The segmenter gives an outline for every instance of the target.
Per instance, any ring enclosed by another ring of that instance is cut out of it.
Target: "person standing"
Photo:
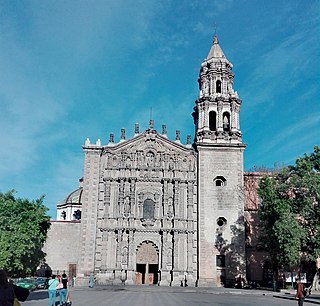
[[[296,297],[298,300],[298,306],[303,306],[304,300],[304,286],[302,282],[301,283],[301,279],[297,279],[296,296]]]
[[[0,270],[0,305],[3,306],[12,306],[14,301],[15,296],[19,301],[25,301],[29,295],[29,290],[9,283],[7,275],[5,270],[1,269]]]
[[[62,282],[62,287],[59,291],[59,301],[60,305],[66,305],[67,301],[67,296],[68,280],[67,276],[64,272],[61,279],[60,280],[61,284]]]
[[[92,273],[90,274],[89,283],[89,288],[93,288],[95,281],[94,275]]]
[[[48,306],[55,306],[56,298],[56,291],[59,284],[59,281],[57,280],[55,275],[53,274],[51,278],[48,283],[49,287],[48,288],[48,296],[49,294]]]
[[[13,304],[14,296],[14,292],[10,284],[9,284],[7,276],[5,271],[4,270],[0,270],[0,305],[7,306],[12,306]]]
[[[316,273],[315,274],[313,281],[313,282],[312,286],[313,290],[317,291],[319,290],[320,280],[320,268],[318,268]]]

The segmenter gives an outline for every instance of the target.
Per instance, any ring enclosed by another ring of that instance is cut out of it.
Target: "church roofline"
[[[118,149],[136,141],[145,137],[148,135],[159,138],[163,141],[180,149],[191,152],[194,151],[192,145],[188,146],[188,144],[183,144],[178,140],[171,140],[167,138],[166,134],[164,135],[161,134],[154,129],[147,128],[144,132],[143,132],[127,140],[121,141],[118,143],[116,143],[111,146],[107,145],[101,147],[104,149]]]
[[[118,149],[136,141],[137,140],[147,136],[145,135],[152,135],[159,138],[163,141],[167,143],[185,151],[191,151],[189,152],[195,151],[191,142],[191,135],[187,135],[187,143],[185,144],[181,143],[180,138],[180,132],[178,129],[176,132],[176,139],[172,140],[167,137],[166,126],[164,125],[162,126],[163,130],[161,134],[153,128],[153,120],[150,120],[150,124],[148,129],[147,129],[141,133],[137,132],[137,123],[135,126],[135,131],[134,136],[128,139],[125,139],[125,129],[121,129],[121,137],[119,142],[115,144],[113,134],[110,134],[110,139],[108,145],[101,145],[100,139],[97,140],[95,144],[90,142],[89,138],[86,139],[85,144],[81,147],[85,150],[89,149],[91,150],[104,151],[107,149]]]

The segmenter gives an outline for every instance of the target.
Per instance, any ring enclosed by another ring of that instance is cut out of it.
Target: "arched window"
[[[215,185],[215,186],[222,187],[222,186],[226,186],[227,182],[227,180],[222,176],[218,176],[214,179]]]
[[[210,131],[216,131],[216,112],[214,111],[210,111],[209,114],[209,127]]]
[[[222,81],[218,80],[216,82],[216,93],[221,93],[221,82]]]
[[[79,209],[75,211],[73,215],[75,220],[80,220],[81,218],[81,212]]]
[[[223,115],[223,130],[225,131],[229,131],[230,129],[230,114],[228,112],[224,112]]]
[[[154,219],[154,215],[155,205],[154,201],[150,199],[146,199],[144,202],[143,207],[143,218],[146,219]]]

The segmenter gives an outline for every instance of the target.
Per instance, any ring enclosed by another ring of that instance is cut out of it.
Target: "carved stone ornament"
[[[141,224],[146,227],[149,227],[154,226],[156,220],[154,218],[152,219],[147,219],[141,218],[140,221],[141,219]]]
[[[150,151],[146,153],[145,162],[146,160],[146,166],[149,167],[153,167],[155,162],[155,154],[152,152]]]

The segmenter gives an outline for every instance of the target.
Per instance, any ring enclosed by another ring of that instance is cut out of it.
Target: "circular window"
[[[217,220],[217,225],[220,227],[225,226],[227,222],[227,220],[223,217],[219,217]]]

